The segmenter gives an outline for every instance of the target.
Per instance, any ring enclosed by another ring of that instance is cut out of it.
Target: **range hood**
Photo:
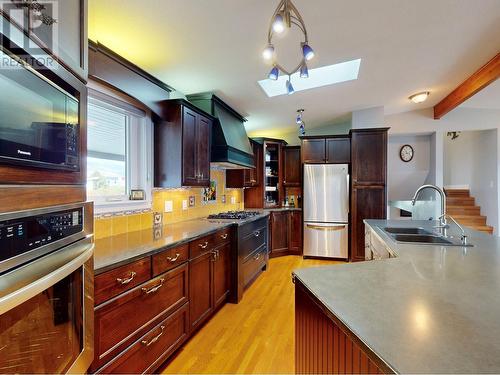
[[[226,169],[245,169],[254,167],[254,155],[244,125],[245,119],[213,93],[203,93],[201,94],[188,95],[187,99],[194,105],[214,116],[216,118],[212,128],[211,164]]]

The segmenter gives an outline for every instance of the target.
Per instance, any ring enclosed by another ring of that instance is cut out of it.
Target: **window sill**
[[[150,209],[152,208],[152,201],[121,201],[119,202],[94,202],[94,214],[97,215],[110,214],[127,211],[141,210]]]

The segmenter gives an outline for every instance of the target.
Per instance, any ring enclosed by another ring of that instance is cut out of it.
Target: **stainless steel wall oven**
[[[92,203],[82,203],[4,214],[0,214],[0,373],[86,373],[93,357],[93,220]]]

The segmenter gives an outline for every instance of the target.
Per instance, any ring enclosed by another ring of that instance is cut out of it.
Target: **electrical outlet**
[[[165,212],[173,212],[173,201],[166,201],[164,202],[165,204]]]
[[[234,204],[232,205],[236,204],[236,197],[231,197],[231,204]]]
[[[182,208],[183,210],[187,210],[188,208],[188,200],[183,200],[182,203]]]

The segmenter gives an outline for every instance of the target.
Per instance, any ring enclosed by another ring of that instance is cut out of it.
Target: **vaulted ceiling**
[[[269,130],[288,131],[293,128],[296,108],[306,108],[305,119],[308,127],[323,126],[347,115],[354,110],[383,105],[387,114],[433,106],[498,52],[500,45],[500,0],[421,0],[417,1],[385,0],[293,0],[307,24],[310,42],[316,53],[311,68],[362,58],[358,80],[268,99],[256,82],[266,76],[269,68],[262,60],[261,53],[266,44],[269,21],[278,1],[262,0],[89,0],[89,32],[91,39],[97,40],[185,94],[209,91],[215,91],[240,113],[248,118],[247,130],[253,133]],[[289,66],[297,64],[300,35],[291,30],[279,43],[280,61]],[[429,101],[419,105],[412,104],[406,98],[411,94],[423,90],[431,90]]]

